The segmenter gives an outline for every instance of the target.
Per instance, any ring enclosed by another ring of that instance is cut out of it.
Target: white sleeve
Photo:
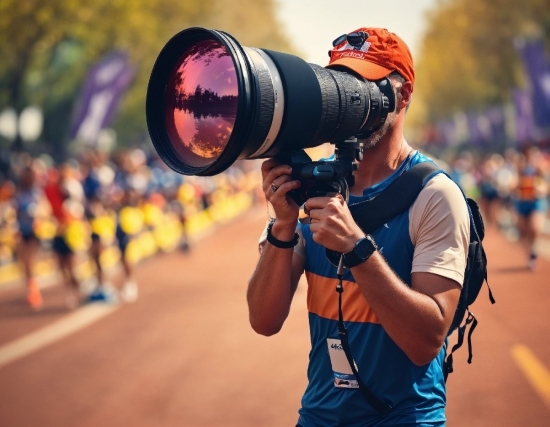
[[[468,209],[462,193],[456,184],[444,174],[438,174],[430,180],[422,190],[409,211],[409,231],[412,243],[415,247],[413,259],[412,272],[428,272],[455,280],[462,286],[468,253],[470,226]]]

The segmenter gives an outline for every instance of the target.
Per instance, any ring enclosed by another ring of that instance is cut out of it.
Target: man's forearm
[[[361,291],[387,333],[415,364],[422,365],[430,362],[438,353],[443,343],[453,316],[460,291],[458,284],[450,280],[428,273],[413,273],[413,288],[409,288],[393,271],[379,253],[374,253],[369,260],[352,269],[352,273]],[[421,289],[416,290],[415,286],[419,280],[425,282],[420,285]]]
[[[288,314],[298,279],[299,271],[293,272],[293,259],[294,253],[293,249],[280,249],[266,242],[264,246],[256,269],[249,282],[247,296],[249,311],[249,317],[252,328],[257,332],[264,335],[273,335],[280,330]],[[289,241],[294,234],[295,227],[280,227],[274,231],[278,239]]]

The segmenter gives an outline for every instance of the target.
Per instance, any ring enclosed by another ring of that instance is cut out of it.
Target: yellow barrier
[[[176,217],[162,213],[158,208],[145,205],[143,212],[137,208],[128,208],[124,213],[125,226],[136,232],[127,247],[128,260],[132,263],[136,263],[155,254],[160,251],[169,252],[177,249],[180,243],[183,231],[182,225]],[[251,207],[253,200],[252,194],[247,192],[240,192],[229,196],[221,195],[216,198],[216,202],[206,209],[196,212],[187,218],[184,226],[186,234],[191,239],[199,237],[214,225],[227,223]],[[77,252],[85,252],[89,246],[89,235],[86,223],[75,222],[67,235],[71,248]],[[22,273],[18,265],[13,262],[0,267],[0,286],[22,278]],[[119,262],[120,252],[116,246],[109,246],[103,252],[100,259],[101,264],[105,270],[114,267]],[[95,272],[95,266],[90,260],[86,260],[75,267],[75,274],[78,280],[84,280],[92,276]],[[50,274],[58,268],[54,259],[38,262],[35,268],[35,274],[39,276]],[[48,235],[49,227],[45,226],[43,230],[45,235]],[[152,229],[143,229],[145,224],[149,225]]]

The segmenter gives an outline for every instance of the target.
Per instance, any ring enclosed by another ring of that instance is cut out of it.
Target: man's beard
[[[363,140],[363,144],[364,149],[369,149],[375,147],[380,140],[385,136],[388,131],[393,125],[397,117],[397,111],[389,114],[388,115],[384,123],[381,128],[376,131],[369,137]]]

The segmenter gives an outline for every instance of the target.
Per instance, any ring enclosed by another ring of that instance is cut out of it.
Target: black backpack
[[[484,229],[483,220],[477,203],[473,200],[464,196],[468,206],[470,219],[470,239],[467,264],[464,276],[464,281],[456,311],[448,335],[458,329],[458,337],[457,342],[452,348],[444,363],[443,370],[445,382],[449,373],[453,372],[453,353],[462,346],[468,325],[469,329],[467,338],[469,355],[468,364],[472,362],[472,334],[478,322],[469,308],[476,299],[484,282],[487,282],[490,302],[494,304],[495,302],[487,280],[487,259],[482,243],[484,236]],[[354,204],[349,206],[353,218],[365,233],[370,234],[398,215],[409,209],[428,180],[437,174],[444,173],[435,163],[429,161],[416,164],[404,172],[389,185],[383,192],[373,199]],[[359,384],[361,391],[368,403],[382,414],[387,414],[391,409],[377,399],[361,382],[357,372],[354,372]],[[340,312],[339,332],[341,336],[344,350],[353,370],[355,368],[347,340],[347,334]],[[339,264],[340,254],[327,249],[327,258],[335,265]]]

